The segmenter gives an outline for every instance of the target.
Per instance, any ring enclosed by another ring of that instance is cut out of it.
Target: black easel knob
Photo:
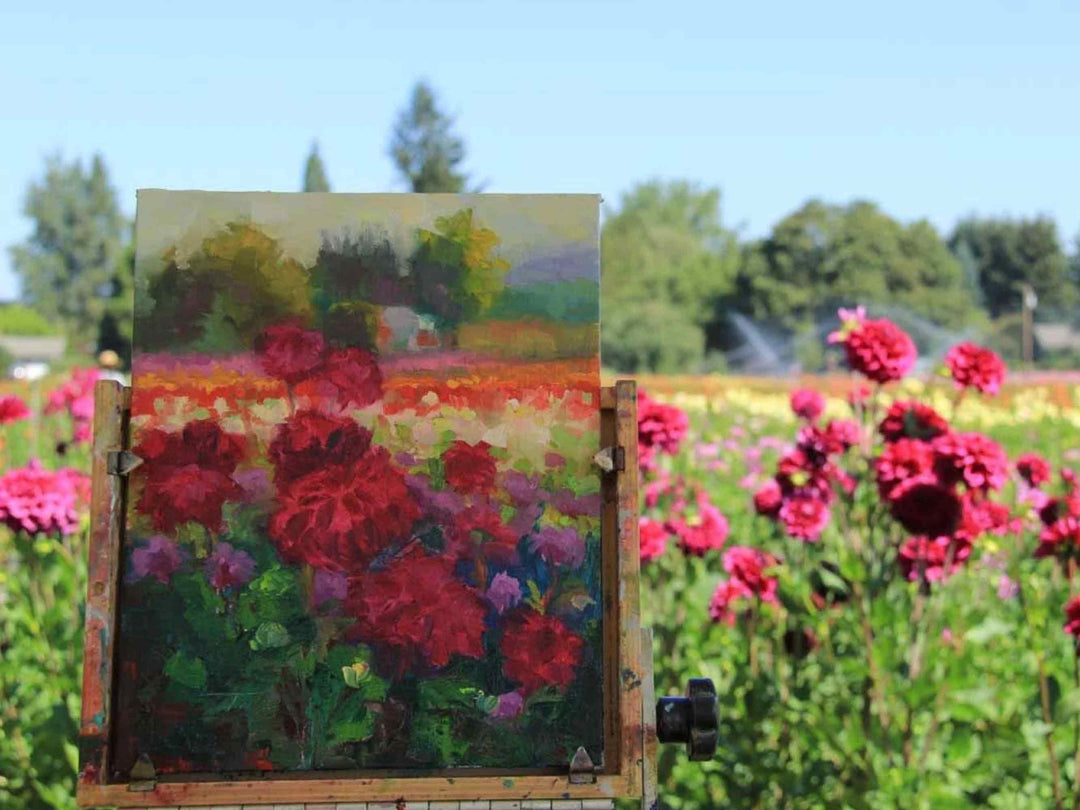
[[[686,743],[690,759],[695,761],[708,760],[714,755],[718,744],[718,709],[716,688],[709,678],[694,678],[689,681],[686,697],[664,697],[659,699],[656,706],[657,724],[657,737],[660,743]]]

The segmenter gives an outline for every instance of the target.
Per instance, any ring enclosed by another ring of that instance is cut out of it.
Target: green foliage
[[[400,112],[394,125],[388,152],[402,179],[413,192],[444,192],[459,193],[465,191],[469,177],[458,168],[465,158],[466,151],[464,141],[453,132],[454,120],[440,109],[434,91],[422,80],[414,86],[408,106]]]
[[[437,218],[433,230],[421,229],[418,233],[418,245],[410,259],[410,284],[416,307],[420,311],[432,314],[442,326],[452,326],[477,319],[491,309],[505,287],[505,276],[510,266],[497,252],[499,238],[495,232],[476,221],[472,209],[463,209],[450,216]]]
[[[605,364],[620,371],[692,369],[704,356],[705,328],[714,317],[715,302],[730,289],[737,259],[733,235],[722,226],[719,216],[719,190],[704,190],[684,181],[654,182],[640,184],[623,196],[619,210],[607,218],[602,231],[602,293],[604,326],[602,350]]]
[[[330,187],[323,163],[318,151],[318,144],[313,142],[310,154],[306,160],[302,186],[302,192],[330,192]]]
[[[122,256],[125,225],[103,159],[96,155],[86,171],[80,161],[66,164],[58,157],[49,159],[43,180],[30,184],[23,211],[34,223],[33,233],[27,241],[11,249],[14,271],[21,279],[23,300],[51,322],[64,324],[77,342],[92,349],[102,317],[130,307],[124,275],[126,271]]]
[[[15,336],[50,336],[58,334],[59,330],[52,324],[38,311],[29,307],[17,304],[7,304],[0,307],[0,335]]]
[[[972,292],[961,267],[929,223],[923,220],[904,226],[884,213],[873,203],[859,201],[841,207],[812,200],[777,224],[768,238],[745,247],[734,294],[727,304],[757,321],[777,323],[792,332],[805,322],[831,316],[838,305],[857,303],[865,305],[887,304],[904,309],[935,324],[955,326],[963,323],[975,313]]]
[[[1057,312],[1068,313],[1080,294],[1080,290],[1070,278],[1069,263],[1062,249],[1055,222],[1043,217],[1032,219],[968,219],[958,224],[948,242],[955,253],[970,255],[975,267],[987,308],[993,317],[1021,311],[1021,284],[1031,284],[1043,305]]]

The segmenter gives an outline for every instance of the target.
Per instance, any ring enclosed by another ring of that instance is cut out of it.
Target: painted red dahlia
[[[949,423],[932,408],[919,401],[895,401],[890,407],[878,428],[880,434],[886,442],[894,442],[902,438],[928,441],[949,432]]]
[[[23,400],[17,396],[11,395],[0,397],[0,425],[6,425],[26,418],[30,416],[31,412]]]
[[[961,389],[972,387],[985,394],[997,394],[1006,374],[1006,366],[998,355],[991,350],[969,343],[960,343],[951,348],[947,354],[944,361],[950,372],[956,388]]]
[[[1063,626],[1067,633],[1080,640],[1080,593],[1070,598],[1065,604],[1064,609],[1067,620]]]
[[[828,505],[819,499],[803,495],[796,495],[786,500],[779,512],[779,518],[790,536],[809,542],[816,542],[830,521],[830,511]]]
[[[506,622],[501,648],[504,656],[503,673],[510,681],[518,683],[527,694],[548,685],[563,691],[573,682],[585,642],[556,617],[528,611],[514,615]]]
[[[360,408],[366,407],[378,401],[382,395],[383,375],[372,353],[356,346],[328,351],[319,375],[319,387],[331,390],[339,406],[344,407],[350,404]]]
[[[935,454],[929,444],[915,439],[900,439],[885,446],[881,454],[874,462],[874,471],[880,495],[883,499],[888,499],[896,487],[905,481],[915,478],[923,478],[934,473]]]
[[[917,358],[917,350],[913,341],[907,333],[887,319],[866,320],[864,311],[860,308],[854,311],[841,310],[842,330],[829,336],[829,342],[843,343],[848,364],[855,371],[878,383],[887,383],[902,379],[913,367]]]
[[[137,506],[139,512],[148,516],[155,529],[166,534],[173,532],[178,525],[194,521],[213,533],[222,530],[222,509],[225,502],[241,500],[244,494],[242,489],[227,473],[195,464],[179,467],[170,467],[146,477]]]
[[[477,659],[484,656],[483,637],[487,607],[478,591],[453,577],[454,561],[443,557],[429,557],[416,549],[383,569],[366,573],[350,579],[344,614],[356,620],[347,632],[350,640],[368,643],[382,650],[392,672],[400,674],[418,665],[440,668],[450,663],[454,656]]]
[[[963,504],[954,489],[943,486],[931,475],[907,479],[898,484],[891,490],[889,501],[891,514],[911,534],[934,537],[954,534],[960,522],[963,512]]]
[[[490,493],[494,486],[497,470],[495,459],[490,454],[491,445],[482,440],[473,446],[462,440],[456,440],[442,453],[442,460],[445,472],[445,480],[450,487],[461,493],[482,494]]]
[[[453,521],[446,529],[449,546],[448,553],[460,559],[474,559],[478,555],[486,559],[511,564],[517,560],[517,549],[519,534],[504,522],[497,509],[485,504],[477,504],[469,507],[454,516]]]
[[[825,398],[821,393],[813,389],[801,388],[793,391],[790,396],[790,403],[792,410],[796,416],[810,422],[816,421],[822,414],[825,408]]]
[[[1035,453],[1023,453],[1016,459],[1016,469],[1025,482],[1032,487],[1038,487],[1050,481],[1052,474],[1051,466],[1045,458]]]
[[[643,517],[639,520],[640,558],[642,562],[649,562],[661,556],[666,552],[670,535],[662,523]]]
[[[294,385],[314,374],[322,363],[325,349],[325,342],[321,332],[305,329],[297,323],[283,323],[268,327],[256,340],[254,348],[259,363],[268,374],[284,381],[289,385]]]
[[[353,573],[367,565],[379,553],[407,539],[421,513],[401,471],[392,464],[387,450],[382,447],[373,447],[354,463],[326,467],[299,478],[280,490],[277,496],[277,509],[270,519],[269,532],[282,556],[291,562],[304,563],[320,569]]]
[[[722,558],[724,570],[735,580],[745,585],[748,591],[763,601],[773,603],[777,601],[776,591],[778,583],[775,577],[766,576],[764,571],[777,564],[777,559],[772,555],[757,548],[734,546],[725,551]]]
[[[1002,446],[985,435],[976,432],[948,434],[937,438],[931,444],[935,452],[935,469],[942,482],[948,484],[961,482],[971,490],[984,493],[999,490],[1007,481],[1009,469],[1009,460]]]
[[[167,476],[172,468],[194,465],[219,472],[227,476],[233,474],[237,465],[246,457],[246,436],[223,431],[218,423],[211,418],[188,422],[181,431],[168,431],[158,428],[141,431],[139,443],[134,449],[135,454],[143,459],[142,474],[148,477]]]
[[[327,415],[314,410],[301,410],[292,415],[276,429],[268,454],[275,466],[274,479],[279,486],[286,485],[300,477],[325,466],[348,463],[362,456],[371,445],[372,433],[359,425],[352,418]]]

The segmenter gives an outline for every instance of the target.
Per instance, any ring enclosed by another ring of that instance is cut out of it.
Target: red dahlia
[[[915,439],[899,439],[885,447],[874,463],[874,469],[880,495],[884,499],[891,497],[892,491],[900,484],[910,479],[923,478],[934,473],[935,454],[929,444]]]
[[[1080,595],[1075,595],[1066,602],[1064,609],[1067,620],[1064,625],[1066,632],[1071,635],[1080,639]]]
[[[862,436],[862,429],[857,422],[847,419],[837,419],[828,421],[825,432],[831,447],[836,448],[835,452],[843,452],[858,444]]]
[[[669,534],[664,525],[656,521],[642,517],[639,522],[640,558],[642,562],[647,562],[662,556],[667,549]]]
[[[681,519],[671,520],[671,526],[678,539],[679,545],[683,552],[692,556],[704,556],[707,552],[722,548],[729,536],[729,525],[725,516],[715,507],[702,497],[699,497],[697,506],[698,514],[697,519],[692,522]]]
[[[771,517],[776,517],[783,502],[783,496],[780,485],[774,480],[769,479],[754,495],[753,499],[755,510],[760,515]]]
[[[279,486],[290,482],[308,473],[325,466],[348,463],[362,456],[371,445],[371,432],[359,425],[351,418],[327,415],[314,410],[300,410],[278,426],[268,454],[275,466],[274,477]]]
[[[949,484],[961,482],[971,490],[985,493],[992,490],[999,490],[1008,479],[1009,461],[1004,449],[996,442],[984,435],[976,432],[942,435],[931,443],[936,455],[935,470],[943,482]]]
[[[507,621],[501,647],[504,656],[503,673],[510,680],[519,684],[528,693],[549,685],[562,691],[573,682],[584,645],[582,638],[565,626],[558,618],[529,611],[517,614]]]
[[[779,512],[779,518],[790,536],[809,542],[816,542],[830,521],[830,511],[828,505],[819,499],[804,495],[796,495],[785,501]]]
[[[903,438],[928,441],[949,431],[948,422],[932,408],[917,401],[899,401],[892,404],[878,428],[880,434],[886,442],[894,442]]]
[[[1064,516],[1043,529],[1039,536],[1039,544],[1033,556],[1037,557],[1056,556],[1060,553],[1067,553],[1080,546],[1080,518],[1072,516]]]
[[[934,537],[953,534],[959,524],[963,513],[963,504],[953,489],[942,486],[933,475],[908,479],[898,484],[890,493],[890,509],[893,516],[909,533]]]
[[[902,545],[899,551],[899,561],[902,573],[910,581],[923,580],[930,582],[942,580],[956,572],[970,555],[972,550],[971,544],[960,538],[944,536],[933,538],[921,536],[911,538]]]
[[[855,371],[878,383],[886,383],[902,379],[913,367],[917,357],[916,346],[908,334],[890,321],[883,319],[873,320],[862,318],[845,329],[841,336],[848,364]]]
[[[494,486],[497,470],[495,461],[490,452],[490,445],[483,441],[471,445],[461,440],[456,440],[442,453],[442,460],[445,472],[445,480],[450,487],[461,493],[488,494]]]
[[[812,422],[817,420],[825,410],[825,397],[816,390],[803,388],[794,390],[790,397],[790,405],[795,415],[802,419]]]
[[[1052,473],[1051,466],[1045,458],[1035,453],[1023,453],[1016,459],[1016,469],[1027,484],[1032,487],[1038,487],[1050,481]]]
[[[733,627],[736,621],[736,616],[732,608],[732,604],[751,595],[749,588],[740,581],[733,578],[719,582],[711,598],[708,610],[711,620],[716,623],[723,623]]]
[[[476,659],[484,656],[483,636],[487,609],[482,598],[476,591],[453,576],[454,561],[441,557],[429,557],[417,550],[395,561],[385,569],[369,572],[351,579],[345,605],[346,615],[357,620],[347,631],[351,639],[381,647],[391,661],[390,669],[399,674],[418,664],[438,668],[446,666],[455,655]]]
[[[406,484],[403,473],[391,463],[388,451],[382,447],[373,447],[354,463],[324,467],[294,481],[277,493],[277,509],[270,519],[269,532],[282,556],[289,561],[308,564],[316,568],[352,573],[363,567],[382,551],[407,538],[420,514],[419,509]]]
[[[29,416],[31,412],[23,400],[17,396],[11,395],[0,397],[0,424],[9,424],[24,419]]]
[[[736,580],[746,586],[747,590],[767,602],[776,602],[777,579],[766,575],[763,571],[777,564],[777,558],[759,549],[734,545],[723,553],[723,569]]]
[[[297,323],[283,323],[268,327],[256,340],[254,348],[260,364],[268,374],[284,381],[290,385],[294,385],[313,374],[322,362],[325,346],[321,332],[305,329]]]
[[[676,453],[689,428],[689,422],[686,414],[679,408],[652,400],[643,390],[638,393],[638,430],[639,462],[644,466],[649,467],[656,452]]]
[[[1006,374],[1006,366],[997,354],[990,350],[971,343],[961,343],[951,348],[945,358],[945,364],[949,369],[957,389],[972,387],[985,394],[997,394]]]

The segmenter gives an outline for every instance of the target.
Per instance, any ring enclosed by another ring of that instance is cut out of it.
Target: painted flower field
[[[965,807],[1038,808],[1075,806],[1080,743],[1080,690],[1075,636],[1080,633],[1080,588],[1073,577],[1080,544],[1080,509],[1073,468],[1080,468],[1080,379],[1067,375],[1032,378],[1007,370],[979,347],[959,346],[931,373],[912,373],[913,348],[898,331],[855,311],[847,314],[835,337],[853,367],[850,376],[784,382],[717,378],[643,378],[640,427],[643,493],[642,537],[644,618],[654,629],[658,691],[680,693],[689,676],[712,676],[720,691],[721,748],[714,762],[690,763],[674,748],[661,750],[662,796],[669,807]],[[82,372],[41,390],[13,389],[0,403],[4,469],[0,479],[0,640],[0,690],[0,806],[73,807],[85,544],[86,395],[94,374]],[[207,576],[245,577],[245,567],[224,558]]]

